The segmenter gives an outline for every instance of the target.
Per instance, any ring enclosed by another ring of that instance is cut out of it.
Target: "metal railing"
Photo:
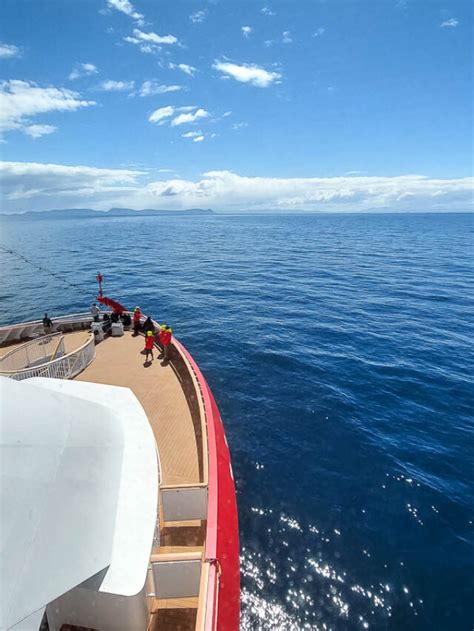
[[[64,345],[64,339],[61,333],[55,333],[55,334],[44,336],[21,345],[14,348],[3,356],[0,360],[0,371],[6,371],[10,372],[25,369],[44,364],[52,359],[54,354],[59,358],[65,354]]]
[[[95,342],[94,337],[92,334],[84,345],[70,353],[52,361],[33,367],[10,371],[0,370],[0,375],[17,380],[22,380],[34,377],[44,377],[60,379],[71,379],[87,367],[93,360],[95,356]]]
[[[6,344],[24,339],[33,338],[44,335],[45,332],[42,320],[26,322],[10,325],[0,326],[0,344]],[[88,327],[92,321],[92,317],[90,313],[83,313],[81,314],[74,314],[56,317],[52,319],[52,332],[80,330],[79,329]]]

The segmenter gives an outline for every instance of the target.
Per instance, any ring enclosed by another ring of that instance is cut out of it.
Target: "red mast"
[[[99,271],[97,274],[96,279],[99,285],[99,296],[103,296],[102,284],[103,280],[103,276]]]

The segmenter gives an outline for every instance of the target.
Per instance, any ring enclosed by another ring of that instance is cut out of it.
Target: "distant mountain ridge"
[[[128,217],[159,216],[206,216],[215,214],[214,210],[196,208],[181,210],[167,210],[149,209],[135,210],[127,208],[113,208],[107,211],[100,211],[84,208],[76,208],[72,209],[60,209],[40,212],[30,211],[22,213],[10,214],[0,214],[0,219],[10,221],[34,220],[57,219],[101,218],[108,217]]]

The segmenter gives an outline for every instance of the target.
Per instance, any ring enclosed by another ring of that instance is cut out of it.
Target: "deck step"
[[[152,555],[161,554],[169,554],[193,552],[201,552],[204,550],[204,546],[200,546],[172,545],[170,546],[155,546],[152,550]]]
[[[190,597],[184,598],[174,598],[164,599],[156,598],[153,600],[153,604],[152,613],[156,613],[157,611],[165,609],[197,609],[198,603],[198,597]]]

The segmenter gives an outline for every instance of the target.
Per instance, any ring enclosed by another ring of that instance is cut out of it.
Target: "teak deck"
[[[191,415],[183,390],[171,364],[164,366],[157,358],[160,350],[154,349],[154,361],[149,365],[145,363],[143,335],[135,336],[130,332],[126,332],[122,337],[108,337],[96,346],[96,359],[75,379],[79,380],[127,387],[131,389],[143,407],[153,430],[158,447],[162,474],[162,484],[190,484],[199,482],[199,460],[195,432]],[[80,332],[66,335],[67,350],[80,343],[84,333]]]

